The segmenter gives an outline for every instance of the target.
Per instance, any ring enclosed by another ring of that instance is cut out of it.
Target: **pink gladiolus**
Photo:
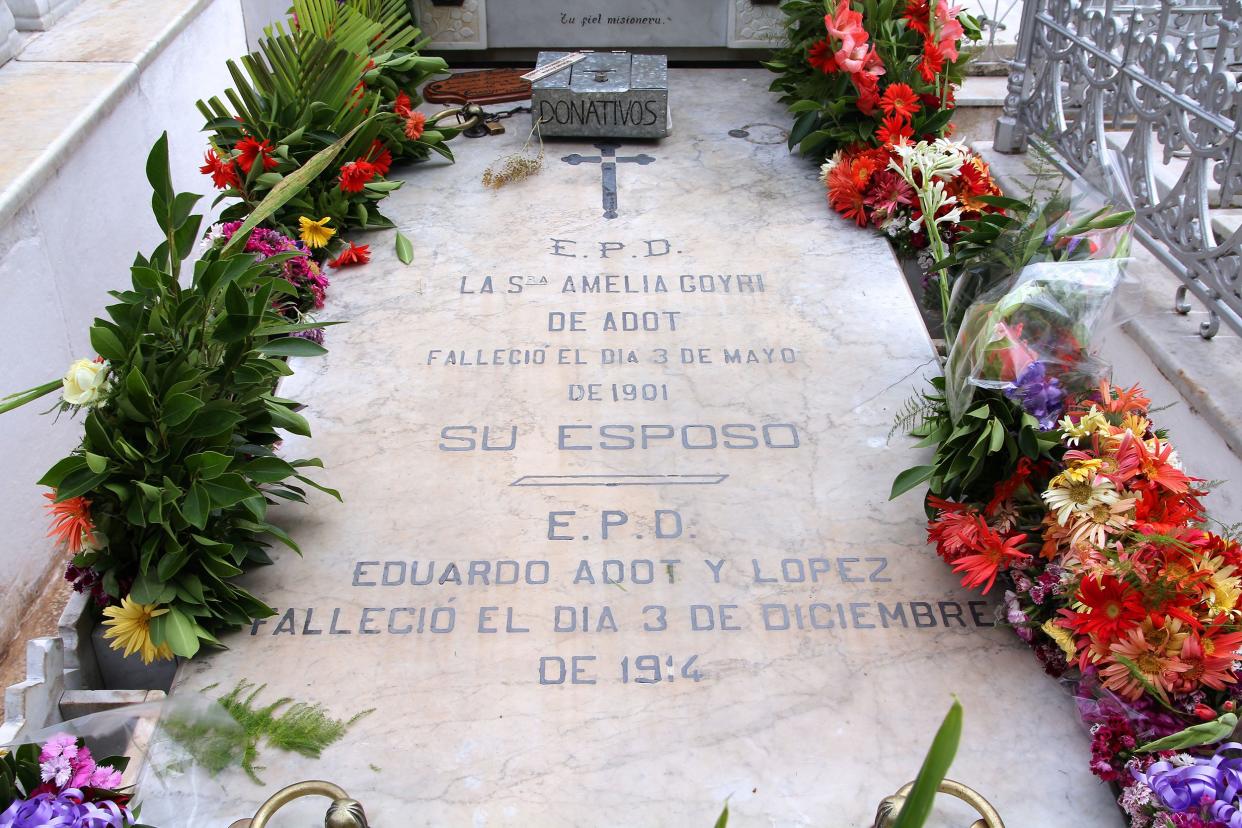
[[[867,60],[869,51],[867,44],[870,37],[864,28],[862,14],[851,9],[849,0],[840,0],[833,14],[825,16],[825,24],[830,37],[837,45],[834,57],[839,67],[850,74],[862,71]]]
[[[964,35],[963,27],[957,18],[962,10],[960,6],[949,6],[947,0],[942,0],[935,4],[937,46],[941,54],[949,61],[956,61],[959,56],[957,44]]]

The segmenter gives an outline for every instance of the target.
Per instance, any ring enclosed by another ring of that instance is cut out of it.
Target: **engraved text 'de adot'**
[[[532,84],[532,116],[544,137],[564,136],[630,138],[661,138],[669,135],[671,124],[669,116],[667,57],[660,55],[642,55],[623,52],[591,52],[579,61]],[[565,52],[540,52],[537,66],[542,67],[565,56]]]
[[[585,156],[575,153],[563,157],[561,161],[575,166],[586,163],[601,164],[601,178],[603,214],[604,219],[617,218],[619,202],[616,164],[621,163],[634,163],[645,166],[655,162],[655,158],[645,154],[617,157],[616,152],[622,145],[616,142],[601,142],[594,145],[601,151],[599,156]]]

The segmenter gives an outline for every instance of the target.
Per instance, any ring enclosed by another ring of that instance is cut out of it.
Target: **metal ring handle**
[[[449,108],[428,117],[428,125],[433,125],[447,117],[454,115],[464,115],[467,119],[460,125],[460,129],[467,129],[481,123],[485,111],[478,104],[468,103],[463,105]]]
[[[361,804],[350,798],[342,788],[330,782],[319,780],[312,780],[293,784],[275,793],[261,806],[252,819],[235,822],[230,828],[265,828],[272,817],[279,809],[296,799],[307,796],[324,796],[333,800],[325,817],[325,828],[370,828]]]
[[[1005,828],[1003,821],[996,810],[982,795],[970,788],[956,781],[945,779],[939,785],[938,792],[950,795],[967,803],[982,817],[973,823],[971,828]],[[914,781],[905,785],[894,795],[886,798],[881,804],[873,828],[890,828],[914,785]]]

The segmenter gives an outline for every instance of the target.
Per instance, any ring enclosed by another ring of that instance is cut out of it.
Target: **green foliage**
[[[1214,720],[1191,726],[1179,732],[1147,743],[1136,748],[1136,752],[1153,752],[1171,750],[1180,750],[1207,745],[1213,745],[1227,740],[1231,737],[1238,725],[1238,719],[1235,714],[1226,712]]]
[[[963,713],[960,703],[955,699],[939,728],[912,788],[895,820],[894,828],[922,828],[931,812],[935,797],[956,755],[960,741]]]
[[[989,501],[995,484],[1011,476],[1022,456],[1035,460],[1050,456],[1060,447],[1060,430],[1040,431],[1038,420],[998,392],[979,389],[974,405],[957,425],[952,420],[944,394],[945,377],[936,377],[931,382],[934,392],[924,395],[926,405],[920,423],[910,430],[910,435],[919,439],[916,447],[937,447],[931,463],[902,471],[894,483],[889,499],[895,498],[925,482],[929,483],[931,494],[948,499]]]
[[[178,656],[192,657],[203,643],[218,645],[215,634],[273,614],[268,606],[233,581],[248,567],[269,563],[267,536],[299,552],[293,538],[266,517],[273,498],[303,502],[307,484],[340,498],[304,475],[304,469],[323,465],[316,459],[286,461],[273,453],[281,429],[307,436],[310,430],[296,403],[273,394],[279,378],[293,373],[282,355],[314,356],[326,352],[320,346],[287,335],[291,328],[274,306],[273,298],[294,289],[279,274],[280,256],[256,263],[254,255],[208,250],[184,287],[176,275],[197,237],[201,217],[189,213],[198,196],[173,192],[164,135],[152,149],[146,170],[153,189],[152,208],[166,239],[149,258],[138,256],[132,269],[132,289],[110,292],[115,301],[91,329],[90,342],[109,363],[110,389],[102,402],[86,410],[82,443],[74,453],[54,465],[39,482],[55,489],[58,502],[82,495],[89,499],[99,548],[83,550],[73,564],[96,571],[108,596],[169,607],[151,626],[153,642],[167,643]]]
[[[175,717],[162,723],[165,732],[179,743],[213,776],[230,767],[241,766],[256,784],[263,784],[257,774],[262,768],[255,765],[261,744],[293,752],[312,758],[319,758],[324,750],[342,738],[350,726],[374,710],[366,710],[345,721],[335,719],[319,704],[299,702],[285,696],[261,707],[256,706],[257,698],[266,687],[242,680],[229,692],[217,700],[241,728],[241,733],[226,731],[207,722]]]
[[[343,161],[374,160],[386,149],[395,159],[424,160],[433,152],[453,159],[445,142],[457,134],[457,129],[427,129],[416,141],[405,137],[404,118],[396,112],[398,95],[405,94],[413,107],[418,105],[417,87],[430,77],[448,71],[444,60],[418,55],[420,34],[402,0],[354,0],[341,6],[334,0],[294,0],[297,24],[268,26],[256,52],[227,64],[234,86],[221,96],[198,102],[214,152],[237,165],[238,144],[247,138],[267,142],[272,151],[273,168],[256,162],[247,173],[235,165],[239,182],[226,188],[219,198],[239,198],[223,212],[224,219],[244,219],[268,192],[323,149],[336,145]],[[299,216],[331,218],[336,231],[393,227],[376,206],[402,183],[376,176],[355,192],[344,191],[340,185],[339,164],[323,168],[297,195],[283,201],[265,222],[296,238]]]
[[[39,765],[40,745],[24,744],[14,749],[6,752],[0,757],[0,811],[4,810],[15,800],[26,798],[42,782]]]
[[[828,36],[824,16],[837,7],[837,0],[789,0],[780,6],[786,17],[787,45],[775,51],[763,65],[778,75],[771,86],[795,118],[788,140],[789,147],[820,161],[837,150],[860,142],[879,146],[875,134],[883,116],[878,107],[866,114],[859,107],[859,94],[849,75],[841,70],[827,74],[809,63],[808,56],[812,48]],[[952,116],[950,90],[961,83],[967,59],[963,56],[954,62],[946,62],[944,71],[932,82],[925,81],[916,69],[923,47],[923,37],[902,17],[906,0],[853,0],[851,7],[862,14],[865,27],[885,68],[880,90],[894,83],[907,83],[916,93],[928,96],[911,123],[915,136],[941,137]],[[967,13],[959,16],[968,40],[979,40],[978,24]]]

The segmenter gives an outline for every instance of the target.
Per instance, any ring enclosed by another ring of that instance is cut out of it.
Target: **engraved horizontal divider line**
[[[729,474],[643,474],[584,474],[582,475],[525,475],[512,482],[510,487],[563,487],[586,486],[618,487],[629,486],[693,485],[718,485],[728,479]]]

